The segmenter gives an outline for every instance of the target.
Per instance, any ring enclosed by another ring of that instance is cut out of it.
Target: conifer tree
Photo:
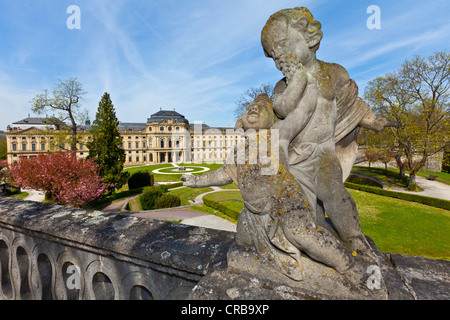
[[[109,94],[105,92],[99,104],[95,119],[91,128],[92,139],[87,145],[89,149],[89,153],[88,158],[92,158],[96,162],[100,169],[100,176],[104,178],[104,181],[115,185],[115,188],[119,188],[125,184],[129,176],[128,172],[123,172],[123,165],[125,161],[125,153],[122,147],[122,140],[118,128],[119,122],[116,116],[114,107]],[[112,192],[114,188],[110,188],[109,191]]]

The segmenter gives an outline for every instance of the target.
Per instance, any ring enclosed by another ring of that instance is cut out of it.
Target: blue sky
[[[211,126],[233,126],[235,103],[243,92],[264,83],[276,83],[282,76],[271,59],[265,57],[260,42],[260,33],[269,16],[280,9],[302,6],[308,7],[316,19],[322,23],[323,39],[317,54],[318,59],[341,64],[358,84],[361,97],[368,81],[398,68],[404,61],[418,55],[425,57],[446,49],[450,41],[450,1],[444,0],[419,1],[413,0],[388,1],[376,0],[311,0],[307,1],[269,0],[168,0],[161,1],[143,0],[0,0],[0,130],[6,130],[7,125],[24,118],[31,112],[30,100],[37,94],[52,88],[60,80],[76,77],[87,91],[82,106],[88,109],[90,118],[94,119],[99,100],[105,91],[110,93],[119,120],[123,122],[145,122],[147,118],[161,108],[175,110],[185,115],[190,122],[201,121]],[[81,29],[68,30],[66,22],[71,15],[65,12],[70,5],[78,5],[81,13]],[[370,15],[366,11],[370,5],[378,5],[381,13],[381,29],[367,29],[366,22]]]

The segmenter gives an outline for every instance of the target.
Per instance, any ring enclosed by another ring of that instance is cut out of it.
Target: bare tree
[[[31,101],[32,105],[32,112],[39,114],[46,114],[49,109],[57,113],[57,116],[49,118],[54,120],[56,119],[63,122],[68,121],[70,122],[71,137],[70,146],[71,150],[76,150],[78,126],[86,119],[87,113],[86,109],[82,110],[80,101],[86,92],[84,91],[81,83],[75,78],[71,78],[65,81],[61,81],[54,87],[51,98],[47,89],[44,93],[36,95]]]
[[[234,112],[235,119],[238,119],[245,111],[249,103],[250,104],[256,97],[256,96],[262,93],[266,93],[273,101],[274,97],[274,86],[271,84],[261,84],[259,87],[255,88],[251,88],[246,91],[243,93],[238,101],[236,101],[236,108]]]
[[[376,79],[370,82],[365,93],[365,97],[372,105],[378,114],[397,121],[400,125],[395,128],[391,128],[391,132],[400,151],[406,159],[405,161],[410,172],[409,189],[414,184],[417,171],[423,167],[429,157],[443,150],[447,144],[450,131],[450,54],[446,52],[438,52],[427,58],[416,57],[410,61],[406,61],[399,70]]]

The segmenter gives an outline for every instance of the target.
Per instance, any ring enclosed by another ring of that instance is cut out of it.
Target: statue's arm
[[[288,147],[291,142],[306,126],[313,114],[317,106],[318,93],[318,89],[316,81],[310,77],[305,87],[305,91],[301,99],[297,103],[294,109],[282,120],[278,121],[273,125],[272,129],[279,129],[279,136],[280,146],[287,158],[288,155]]]
[[[183,181],[183,185],[189,187],[198,188],[212,186],[220,186],[229,184],[233,182],[230,176],[226,173],[225,168],[226,165],[224,165],[218,169],[199,176],[187,175],[183,175],[181,179]]]
[[[361,120],[359,124],[360,126],[373,131],[378,132],[382,131],[385,127],[396,127],[399,125],[397,121],[391,120],[384,117],[377,117],[369,108],[369,110],[366,114]]]
[[[280,86],[283,86],[283,82],[276,85],[275,91],[275,95],[273,103],[273,108],[278,118],[283,119],[296,107],[300,100],[303,94],[305,89],[308,82],[308,76],[305,69],[302,67],[295,72],[289,81],[285,78],[279,82],[284,81],[284,89],[280,90]]]

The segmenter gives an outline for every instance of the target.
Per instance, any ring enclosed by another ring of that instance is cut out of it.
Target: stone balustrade
[[[226,253],[233,240],[233,233],[128,216],[124,214],[79,209],[0,197],[0,300],[57,299],[183,299],[187,298],[192,289],[204,275],[226,263]]]

